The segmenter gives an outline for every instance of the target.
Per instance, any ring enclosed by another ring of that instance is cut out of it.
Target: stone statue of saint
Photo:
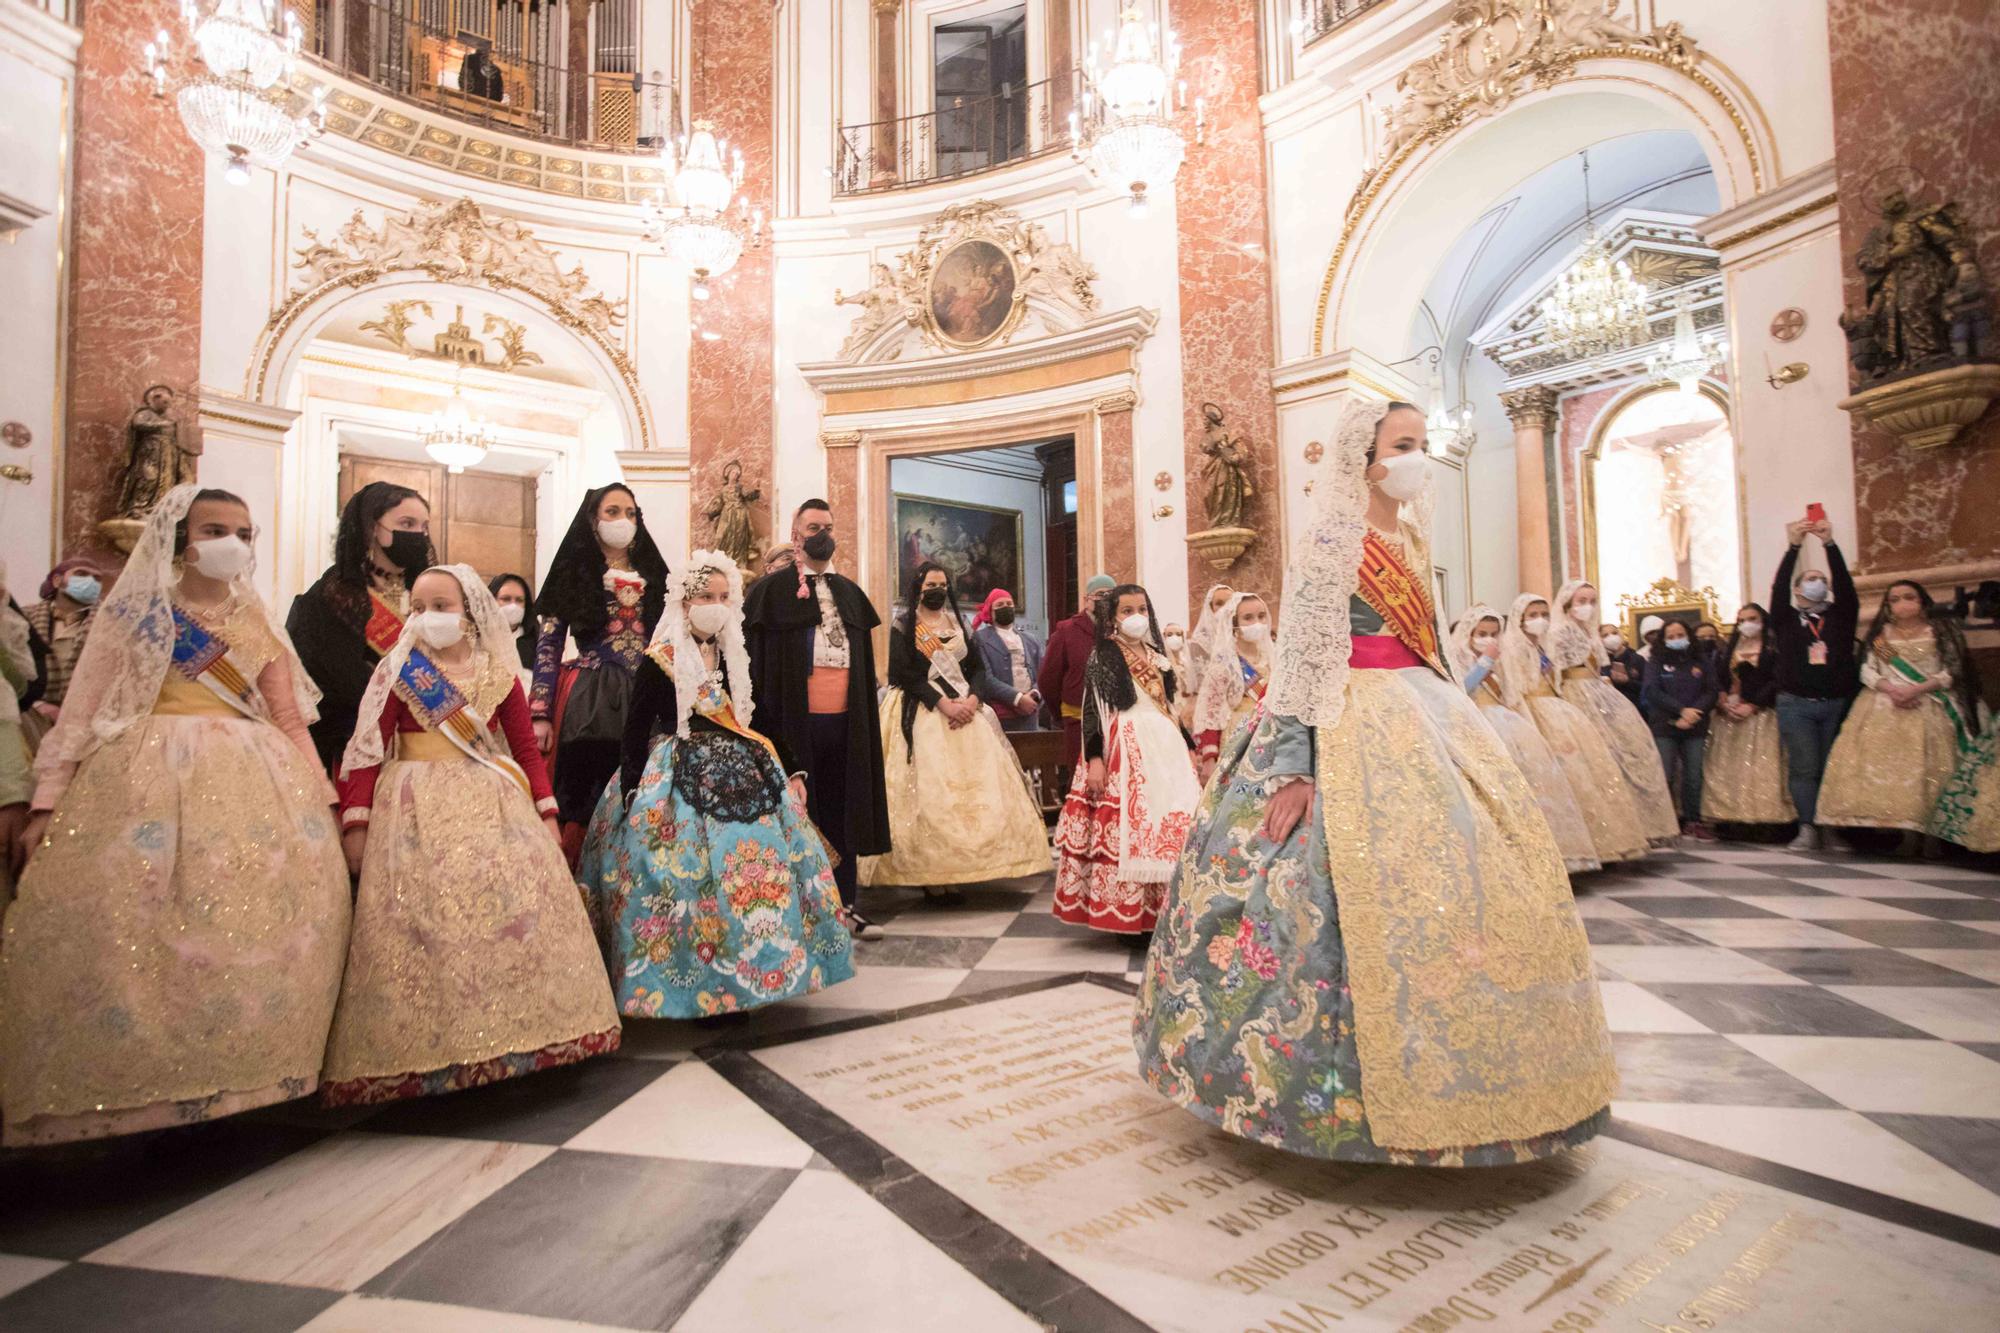
[[[127,427],[127,451],[122,465],[117,514],[126,519],[143,519],[172,487],[194,481],[201,445],[198,433],[184,439],[179,424],[169,413],[174,397],[173,389],[157,383],[146,389],[141,407],[132,414]]]
[[[748,504],[760,498],[761,488],[744,489],[741,483],[742,468],[740,463],[732,461],[725,465],[721,487],[705,508],[704,515],[712,522],[714,548],[730,556],[746,573],[755,569],[760,558]]]
[[[1956,277],[1949,251],[1956,229],[1948,206],[1917,211],[1901,189],[1890,189],[1878,204],[1882,222],[1869,232],[1855,258],[1865,281],[1866,303],[1862,318],[1876,342],[1878,377],[1902,375],[1928,369],[1951,358],[1949,323],[1943,302]]]
[[[1216,528],[1241,528],[1247,501],[1255,493],[1248,480],[1249,447],[1225,427],[1221,408],[1213,402],[1204,402],[1202,409],[1207,423],[1200,448],[1206,459],[1203,465],[1206,511],[1210,525]]]

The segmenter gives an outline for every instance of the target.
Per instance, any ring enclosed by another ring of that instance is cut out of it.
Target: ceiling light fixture
[[[1628,264],[1614,259],[1610,244],[1598,236],[1590,201],[1587,150],[1582,156],[1585,214],[1582,251],[1572,266],[1558,277],[1555,287],[1540,309],[1555,348],[1579,360],[1623,348],[1645,340],[1649,332],[1645,286],[1632,277]]]
[[[1132,217],[1146,217],[1152,191],[1171,186],[1185,157],[1186,139],[1181,125],[1188,108],[1185,82],[1177,79],[1181,47],[1173,31],[1165,33],[1163,46],[1158,24],[1145,21],[1134,6],[1122,10],[1118,32],[1093,40],[1085,62],[1083,108],[1070,114],[1072,155],[1087,165],[1093,177],[1127,190]],[[1193,99],[1192,136],[1195,143],[1205,142],[1205,106],[1202,98]],[[1100,62],[1101,53],[1109,50],[1109,65]]]
[[[225,178],[234,185],[248,182],[252,167],[275,168],[324,127],[324,85],[304,97],[292,91],[291,78],[303,37],[296,15],[287,9],[280,20],[273,0],[181,0],[182,19],[191,43],[192,55],[176,53],[164,28],[143,48],[154,97],[163,99],[173,89],[179,114],[191,137],[206,151],[225,159]]]

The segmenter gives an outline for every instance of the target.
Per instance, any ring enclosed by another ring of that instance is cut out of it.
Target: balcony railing
[[[835,148],[835,194],[851,196],[957,179],[1069,149],[1067,118],[1077,98],[1073,79],[1047,79],[982,98],[956,99],[929,112],[837,128]]]
[[[73,27],[80,27],[82,23],[83,0],[23,0],[28,7],[44,13]]]
[[[1352,21],[1385,0],[1298,0],[1298,34],[1301,45],[1309,46]]]
[[[308,53],[345,76],[395,96],[498,131],[602,150],[655,151],[665,127],[678,122],[672,89],[629,72],[574,71],[569,67],[570,35],[562,20],[564,8],[551,4],[469,4],[462,0],[285,0],[306,27]]]

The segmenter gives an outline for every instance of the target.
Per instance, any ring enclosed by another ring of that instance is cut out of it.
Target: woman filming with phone
[[[1829,839],[1817,825],[1818,797],[1826,762],[1860,681],[1855,649],[1859,605],[1857,592],[1821,504],[1813,503],[1806,519],[1787,524],[1788,549],[1775,574],[1771,597],[1770,640],[1775,653],[1776,713],[1786,761],[1787,783],[1801,825],[1791,850],[1818,851]],[[1800,551],[1807,535],[1819,538],[1824,566],[1806,563]]]

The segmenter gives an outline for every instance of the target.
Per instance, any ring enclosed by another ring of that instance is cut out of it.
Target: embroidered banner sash
[[[264,720],[253,686],[228,655],[230,646],[219,634],[203,626],[176,604],[172,609],[175,637],[171,652],[172,666],[188,679],[203,685],[248,718]]]
[[[1403,556],[1372,529],[1365,534],[1358,589],[1365,600],[1381,616],[1390,632],[1430,665],[1442,671],[1433,604],[1428,586],[1406,567]]]
[[[371,614],[364,628],[364,638],[379,657],[387,654],[398,642],[405,624],[404,618],[393,609],[378,595],[371,590],[370,595]]]
[[[1956,747],[1961,754],[1968,753],[1973,748],[1974,736],[1948,690],[1932,693],[1931,698],[1938,702],[1953,725]],[[1929,678],[1899,654],[1891,652],[1886,654],[1888,666],[1909,684],[1924,684]]]
[[[412,648],[399,674],[398,685],[407,707],[425,729],[444,737],[469,758],[511,779],[532,799],[532,790],[524,771],[509,757],[494,756],[483,742],[484,720],[477,717],[469,702],[447,676],[418,649]]]

